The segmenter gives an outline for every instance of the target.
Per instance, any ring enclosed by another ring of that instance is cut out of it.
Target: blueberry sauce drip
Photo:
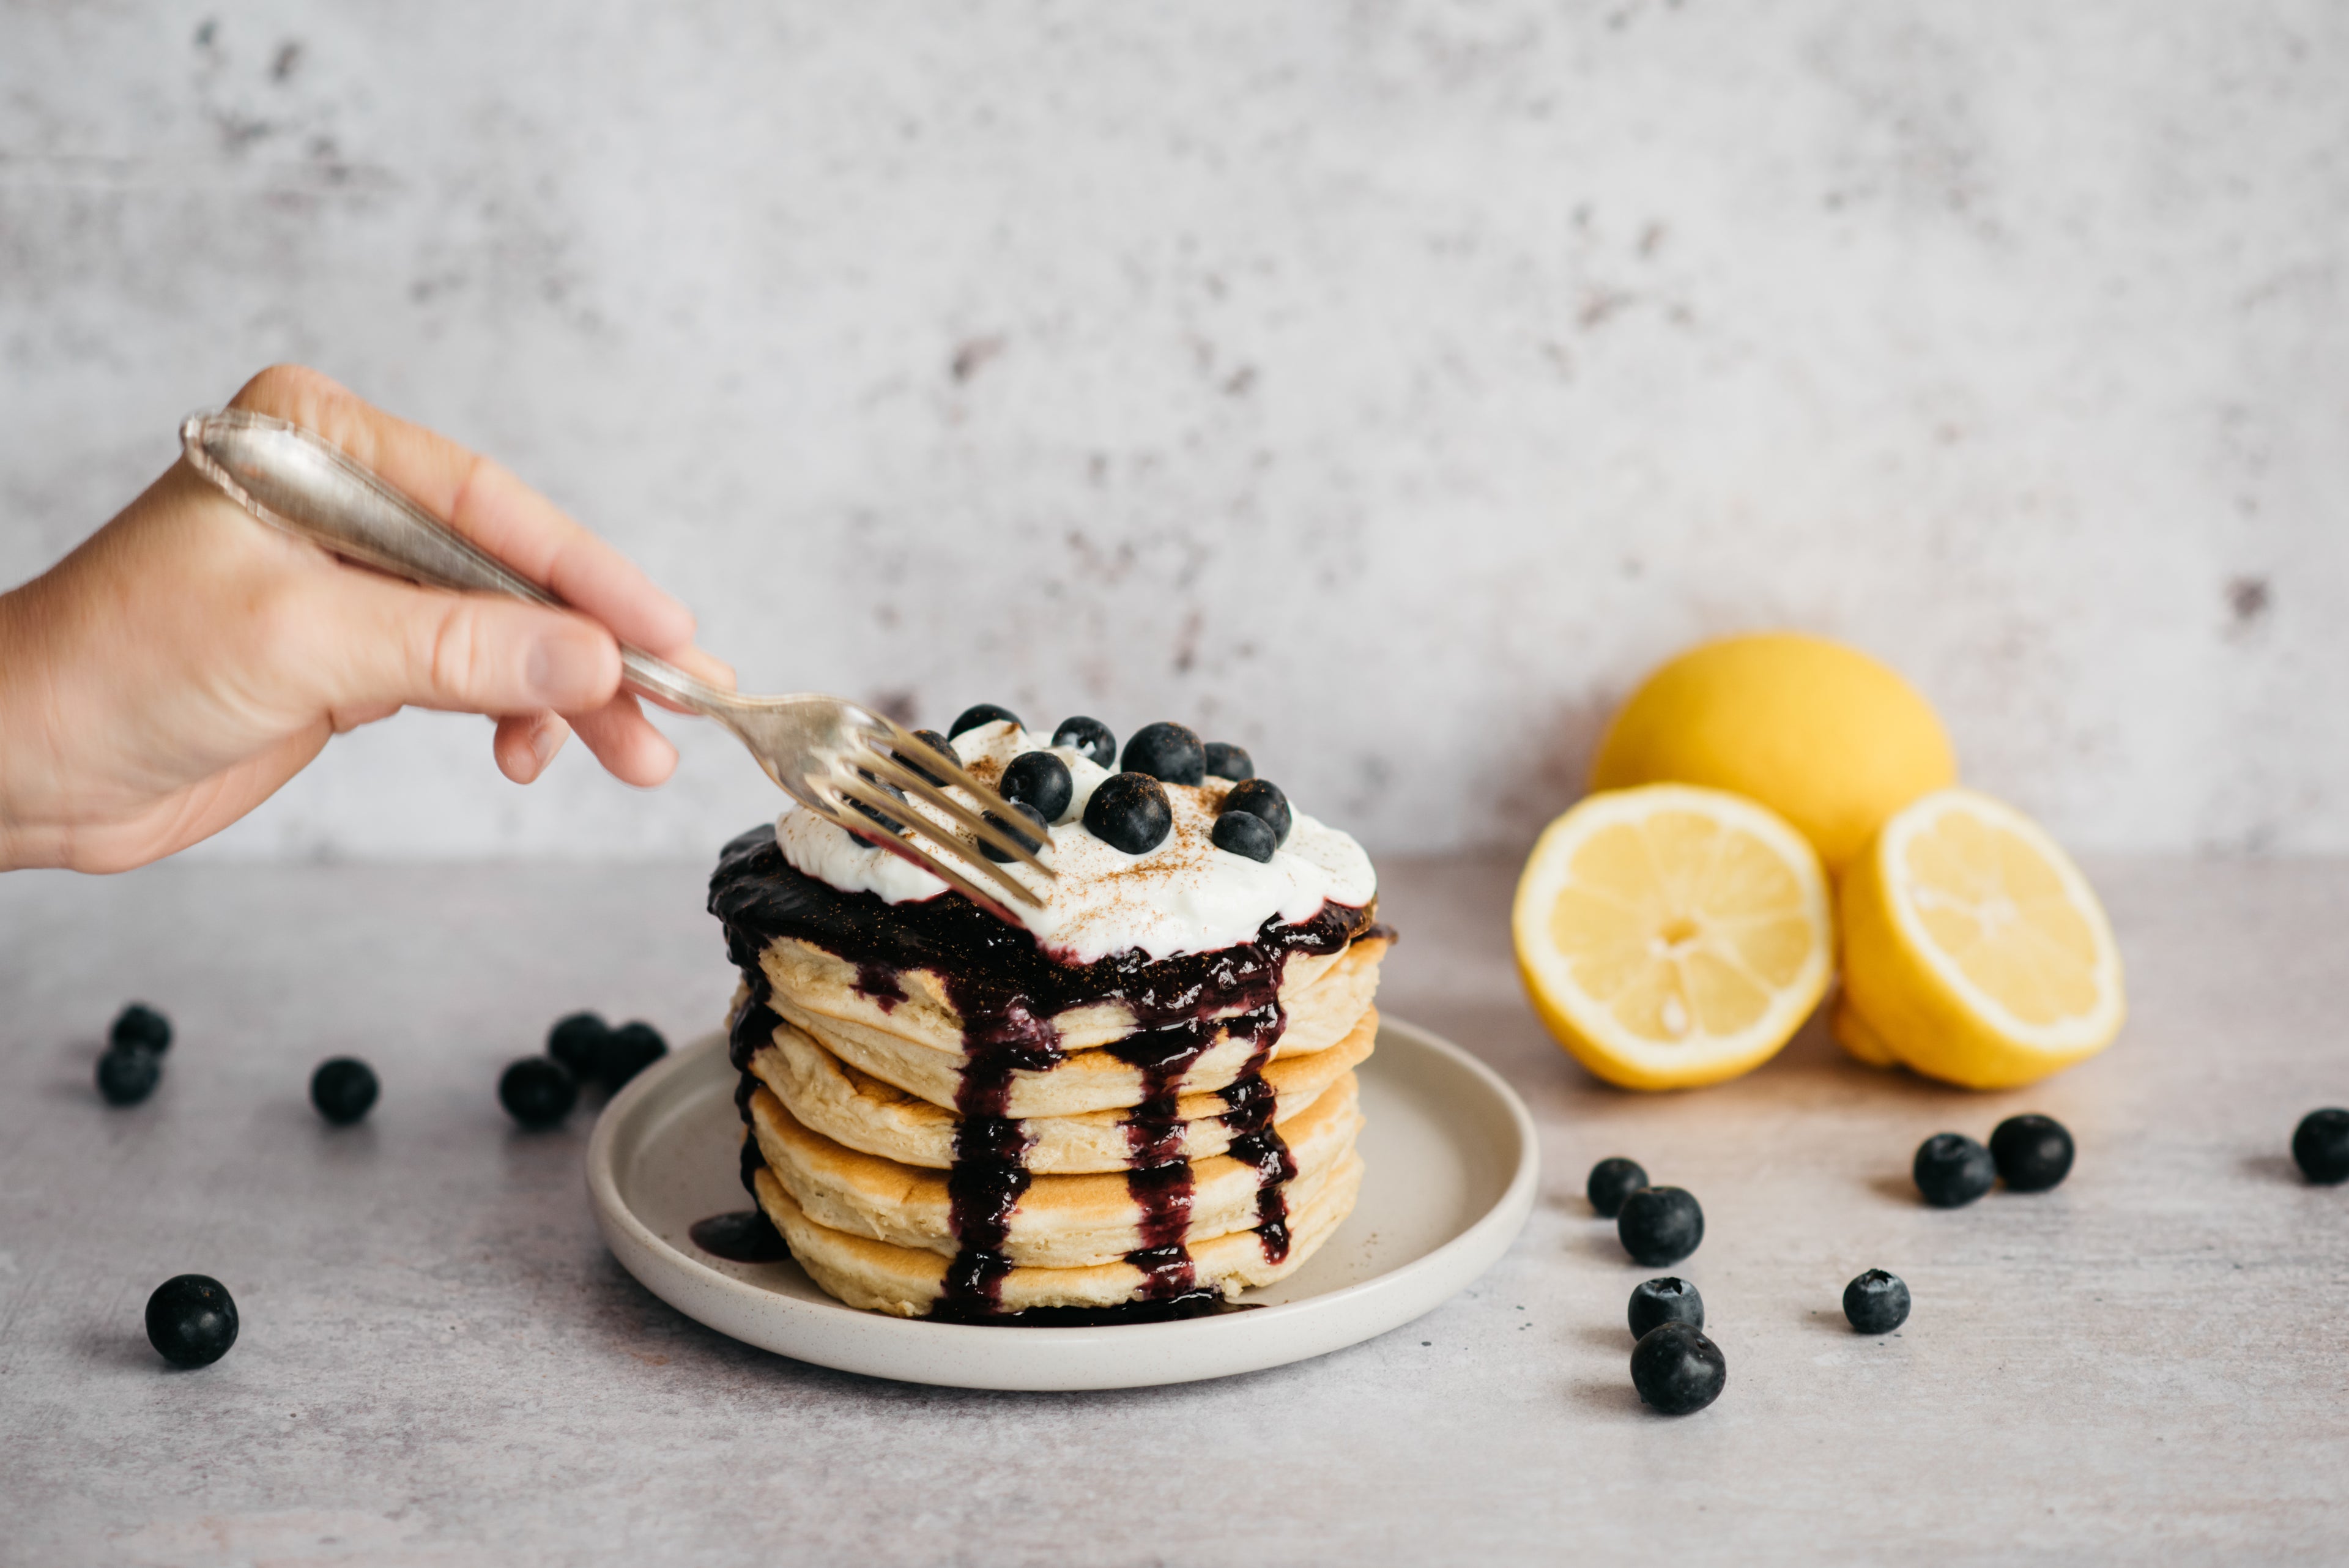
[[[1195,1018],[1133,1033],[1106,1047],[1110,1054],[1139,1070],[1144,1096],[1124,1124],[1130,1153],[1127,1189],[1140,1210],[1139,1247],[1126,1260],[1144,1274],[1144,1300],[1169,1300],[1192,1292],[1196,1279],[1185,1244],[1194,1192],[1194,1173],[1184,1154],[1187,1125],[1179,1115],[1180,1084],[1200,1059],[1226,1034],[1249,1043],[1249,1074],[1257,1073],[1285,1025],[1285,1012],[1275,1001],[1228,1017]]]
[[[753,1210],[716,1214],[694,1223],[688,1232],[692,1242],[703,1251],[728,1261],[749,1263],[780,1262],[792,1256],[787,1243],[761,1210]]]
[[[885,1012],[892,1012],[896,1003],[906,1000],[906,994],[900,984],[897,971],[887,965],[869,962],[858,964],[858,977],[854,989],[877,1003]]]
[[[931,1316],[945,1321],[1078,1324],[1189,1316],[1223,1308],[1218,1293],[1199,1290],[1185,1241],[1193,1179],[1182,1150],[1177,1085],[1223,1030],[1249,1038],[1253,1050],[1246,1074],[1222,1093],[1236,1115],[1257,1116],[1277,1153],[1254,1156],[1279,1235],[1266,1241],[1268,1257],[1285,1257],[1288,1247],[1278,1185],[1294,1176],[1294,1164],[1268,1124],[1272,1097],[1260,1075],[1285,1023],[1277,994],[1290,953],[1334,954],[1373,926],[1374,909],[1326,903],[1309,920],[1292,924],[1268,918],[1253,942],[1159,961],[1133,950],[1083,965],[1053,961],[1025,929],[998,919],[956,894],[889,906],[869,892],[843,893],[790,867],[765,825],[730,842],[710,881],[709,909],[725,926],[730,957],[750,981],[761,1012],[767,992],[758,956],[775,939],[800,939],[857,967],[856,990],[887,1006],[905,997],[900,976],[922,968],[938,974],[965,1025],[965,1055],[956,1099],[960,1119],[948,1183],[957,1248]],[[1008,1112],[1016,1073],[1048,1071],[1066,1056],[1050,1019],[1074,1007],[1121,1002],[1135,1015],[1137,1032],[1109,1048],[1144,1075],[1145,1099],[1125,1123],[1133,1161],[1127,1182],[1142,1211],[1140,1247],[1127,1259],[1145,1274],[1144,1300],[1112,1309],[1046,1309],[1003,1314],[1000,1288],[1012,1265],[1000,1251],[1019,1201],[1032,1179],[1023,1164],[1030,1138]]]
[[[739,1073],[747,1071],[756,1052],[771,1043],[774,1030],[783,1022],[768,1004],[770,988],[762,973],[753,971],[748,977],[752,993],[740,1002],[729,1022],[729,1062]]]
[[[744,1139],[740,1147],[740,1174],[742,1187],[756,1199],[755,1174],[766,1168],[761,1148],[753,1136]]]

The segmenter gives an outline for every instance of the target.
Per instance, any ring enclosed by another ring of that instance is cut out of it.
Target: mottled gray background
[[[44,567],[171,459],[173,422],[274,358],[299,358],[505,460],[674,586],[751,684],[836,689],[936,722],[978,698],[1133,725],[1172,716],[1249,744],[1305,805],[1390,850],[1514,844],[1571,797],[1602,714],[1647,664],[1707,632],[1789,623],[1857,639],[1908,671],[1949,715],[1969,774],[2087,848],[2349,848],[2340,672],[2349,653],[2349,9],[2324,4],[1792,4],[575,5],[508,4],[0,5],[0,582]],[[698,854],[770,805],[764,783],[705,733],[670,789],[639,797],[572,756],[529,793],[495,776],[481,722],[412,716],[344,741],[272,806],[199,854]]]

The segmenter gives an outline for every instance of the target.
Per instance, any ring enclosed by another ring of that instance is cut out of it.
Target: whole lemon
[[[1725,790],[1758,801],[1787,819],[1809,838],[1831,876],[1855,859],[1880,824],[1915,799],[1956,782],[1953,746],[1936,712],[1921,695],[1890,667],[1847,645],[1806,633],[1777,632],[1735,636],[1702,644],[1674,658],[1651,674],[1616,714],[1600,742],[1591,773],[1591,789],[1605,790],[1671,781]]]

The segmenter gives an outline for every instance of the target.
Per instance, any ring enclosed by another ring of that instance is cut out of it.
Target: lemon
[[[1845,981],[1849,1002],[1886,1051],[1919,1072],[1966,1086],[1994,1089],[2029,1084],[2103,1049],[2116,1035],[2125,1013],[2121,961],[2106,917],[2088,883],[2057,845],[2019,812],[1975,791],[1951,788],[1918,800],[1888,821],[1842,883]]]
[[[1920,693],[1890,668],[1854,648],[1813,635],[1784,632],[1733,637],[1701,645],[1674,658],[1651,674],[1617,713],[1599,743],[1589,781],[1594,791],[1673,781],[1731,791],[1760,802],[1789,820],[1810,839],[1831,875],[1839,875],[1883,821],[1909,801],[1956,782],[1955,754],[1938,715]]]
[[[1597,1076],[1627,1087],[1652,1089],[1708,1085],[1745,1072],[1778,1052],[1817,1002],[1828,981],[1834,939],[1826,879],[1811,845],[1780,816],[1750,801],[1717,790],[1669,784],[1594,794],[1548,826],[1530,856],[1516,889],[1512,923],[1520,974],[1539,1015],[1563,1045]]]
[[[1885,1067],[1899,1066],[1900,1062],[1867,1020],[1852,1004],[1847,992],[1838,994],[1830,1010],[1830,1034],[1848,1055],[1868,1065]]]

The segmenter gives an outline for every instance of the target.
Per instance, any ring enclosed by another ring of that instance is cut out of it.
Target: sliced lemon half
[[[1816,850],[1785,819],[1742,796],[1693,785],[1661,784],[1594,794],[1547,826],[1521,874],[1512,917],[1520,973],[1537,1012],[1562,1044],[1596,1075],[1626,1087],[1655,1089],[1701,1085],[1741,1075],[1778,1052],[1817,1003],[1828,981],[1834,944],[1827,888]]]
[[[2118,1032],[2125,1013],[2121,961],[2105,914],[2090,886],[2061,847],[2018,811],[1972,790],[1949,789],[1925,796],[1889,819],[1843,881],[1845,984],[1850,1003],[1886,1051],[1920,1073],[1974,1088],[2000,1088],[2029,1084],[2105,1048]]]

